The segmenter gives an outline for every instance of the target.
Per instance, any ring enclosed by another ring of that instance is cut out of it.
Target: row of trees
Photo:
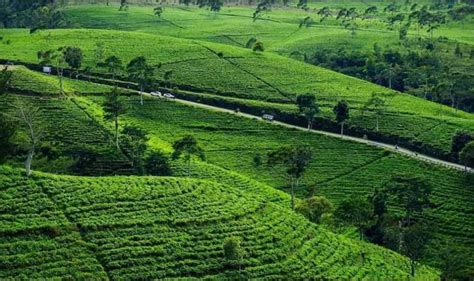
[[[62,27],[66,26],[67,23],[63,14],[58,8],[58,1],[52,0],[33,0],[29,1],[15,0],[10,0],[0,6],[0,24],[7,28],[20,27],[25,27],[30,28],[30,32],[34,32],[40,29],[46,29]]]

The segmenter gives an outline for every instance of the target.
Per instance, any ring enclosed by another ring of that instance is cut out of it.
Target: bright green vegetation
[[[247,278],[313,278],[319,276],[334,279],[407,279],[409,275],[408,260],[395,253],[379,247],[338,236],[308,222],[302,217],[272,203],[267,203],[259,197],[228,185],[190,179],[139,177],[92,178],[82,177],[59,176],[37,173],[29,180],[20,175],[22,171],[0,166],[1,195],[0,200],[2,208],[0,234],[0,278],[19,278],[23,279],[40,278],[110,278],[119,280],[186,277],[230,278],[240,276]],[[240,264],[241,270],[227,266],[223,254],[223,242],[230,236],[240,237],[244,256]],[[437,272],[421,265],[416,278],[420,280],[437,280]]]
[[[195,136],[204,149],[209,163],[244,175],[279,189],[288,190],[284,169],[269,168],[266,164],[268,152],[285,145],[305,144],[312,148],[315,156],[303,178],[301,189],[297,191],[300,198],[312,194],[323,195],[336,204],[348,196],[371,194],[377,188],[384,188],[393,175],[424,175],[433,189],[432,200],[434,208],[426,210],[423,217],[434,223],[436,238],[432,245],[432,249],[435,253],[447,241],[457,243],[468,251],[472,251],[474,227],[470,199],[474,195],[472,179],[463,173],[445,169],[413,160],[376,148],[347,141],[335,140],[325,136],[289,129],[228,114],[207,111],[159,99],[145,99],[145,106],[139,106],[137,97],[130,97],[129,102],[130,108],[125,120],[146,130],[152,136],[153,146],[169,150],[169,144],[188,134]],[[259,167],[253,163],[256,155],[261,155],[262,163]],[[103,98],[91,96],[87,98],[99,103]],[[194,177],[204,172],[205,170],[196,171]],[[437,261],[434,253],[431,259]],[[395,211],[399,208],[392,204]]]
[[[13,90],[17,90],[39,94],[50,95],[59,95],[60,91],[59,80],[57,76],[44,74],[34,71],[33,71],[21,66],[14,66],[13,70],[12,85]],[[63,80],[64,93],[69,94],[92,94],[94,93],[98,94],[108,92],[110,91],[111,87],[98,84],[94,84],[82,81],[70,79],[65,77]]]
[[[36,51],[62,46],[77,46],[82,48],[85,54],[85,65],[91,65],[98,60],[94,58],[95,42],[102,42],[107,50],[106,55],[118,55],[126,62],[139,55],[145,55],[150,62],[155,64],[162,63],[157,75],[156,80],[163,80],[162,76],[165,71],[173,71],[170,83],[183,89],[190,88],[206,92],[219,96],[278,102],[286,105],[299,94],[312,93],[316,95],[322,108],[321,116],[333,119],[332,108],[339,99],[347,99],[351,108],[351,117],[348,122],[348,126],[355,125],[373,132],[375,125],[375,118],[373,114],[362,115],[361,109],[372,93],[385,93],[388,104],[387,112],[381,119],[380,133],[387,135],[398,136],[429,145],[445,153],[449,152],[451,139],[457,129],[472,131],[474,127],[474,119],[473,115],[390,90],[379,86],[317,67],[269,53],[254,54],[251,50],[210,43],[170,38],[141,33],[97,30],[57,30],[38,33],[31,35],[25,30],[4,30],[5,37],[11,39],[12,43],[0,45],[3,58],[36,63]],[[218,56],[221,51],[224,57]]]
[[[9,94],[0,96],[0,110],[11,115],[15,114],[12,104],[17,100],[30,103],[41,110],[40,123],[38,130],[42,132],[42,138],[38,158],[33,165],[35,169],[57,173],[70,173],[74,160],[74,154],[80,151],[96,151],[98,157],[84,173],[96,175],[123,173],[130,173],[129,161],[121,152],[117,152],[112,142],[112,135],[99,123],[93,119],[72,99],[62,97],[46,97],[39,95],[27,96]],[[21,155],[23,141],[26,136],[18,132],[12,141],[19,146]],[[20,167],[27,156],[20,155],[11,158],[10,163]]]

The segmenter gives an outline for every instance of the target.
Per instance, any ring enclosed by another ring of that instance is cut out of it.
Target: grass
[[[2,214],[0,238],[1,257],[0,278],[109,278],[121,280],[159,278],[229,278],[240,276],[247,278],[294,278],[319,276],[334,279],[371,279],[375,278],[402,279],[409,278],[409,267],[406,259],[388,250],[333,234],[321,227],[317,227],[292,212],[228,185],[191,179],[138,177],[95,178],[62,176],[37,173],[30,179],[25,179],[18,170],[0,166],[1,198]],[[241,237],[244,256],[241,271],[225,265],[222,247],[224,240],[231,236]],[[437,272],[421,265],[416,279],[437,280]],[[365,262],[360,258],[361,252],[365,252]]]
[[[31,35],[25,30],[4,30],[4,38],[10,38],[13,43],[0,45],[2,58],[35,63],[37,50],[66,45],[81,47],[85,54],[85,65],[92,65],[97,60],[94,56],[95,42],[103,42],[107,50],[106,55],[116,54],[126,62],[138,55],[144,55],[154,64],[163,64],[156,76],[156,80],[163,80],[162,76],[165,71],[173,71],[170,83],[184,89],[189,87],[219,96],[277,103],[288,105],[298,94],[311,93],[316,95],[322,108],[321,116],[333,120],[332,107],[339,99],[346,99],[351,107],[351,117],[347,125],[354,125],[373,131],[375,126],[375,117],[371,115],[363,115],[361,109],[372,93],[384,93],[388,100],[388,109],[381,122],[387,125],[380,128],[382,134],[409,138],[412,142],[420,141],[445,152],[449,152],[451,138],[458,129],[474,130],[474,115],[459,111],[404,94],[388,90],[370,83],[270,53],[257,54],[247,49],[205,42],[172,38],[133,32],[76,29],[44,31]],[[224,53],[221,58],[217,53]]]

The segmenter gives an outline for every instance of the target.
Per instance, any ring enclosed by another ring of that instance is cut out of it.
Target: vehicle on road
[[[150,93],[152,96],[156,96],[161,97],[163,96],[161,92],[159,91],[154,91]]]
[[[262,119],[269,121],[273,121],[274,120],[274,116],[269,114],[263,114],[262,117]]]
[[[163,94],[163,97],[173,99],[176,97],[172,94],[170,93],[167,93]]]

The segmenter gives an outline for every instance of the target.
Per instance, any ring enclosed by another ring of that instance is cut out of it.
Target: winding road
[[[474,173],[474,169],[458,164],[442,160],[404,148],[384,143],[351,136],[337,134],[325,131],[311,129],[309,132],[307,128],[301,127],[278,121],[271,121],[271,122],[264,120],[259,116],[253,115],[246,113],[238,112],[228,109],[209,105],[177,98],[173,98],[177,102],[187,105],[205,109],[215,111],[228,113],[246,118],[256,119],[262,122],[267,122],[276,125],[299,130],[341,139],[360,143],[385,149],[397,153],[408,156],[415,159],[442,166],[460,171],[465,171],[470,173]],[[157,98],[163,98],[154,96],[147,92],[146,95]]]

